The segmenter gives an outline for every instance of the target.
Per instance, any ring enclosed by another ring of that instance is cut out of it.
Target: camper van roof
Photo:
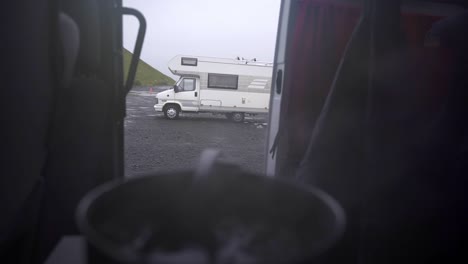
[[[236,59],[222,58],[200,56],[178,55],[171,59],[168,63],[168,67],[171,72],[176,75],[189,75],[187,74],[197,75],[201,73],[235,74],[257,76],[271,76],[273,67],[273,63],[263,62],[252,59],[248,60],[241,58]]]
[[[247,64],[248,65],[265,66],[269,67],[274,66],[272,62],[259,61],[255,59],[246,59],[242,57],[234,58],[225,58],[213,57],[203,56],[183,55],[177,55],[171,60],[182,58],[192,58],[196,59],[200,62],[220,63],[225,64],[239,64],[243,65]]]

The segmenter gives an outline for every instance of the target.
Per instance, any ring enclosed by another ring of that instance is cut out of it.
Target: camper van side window
[[[212,88],[231,89],[237,89],[238,87],[238,75],[217,74],[209,73],[208,76],[208,88]]]

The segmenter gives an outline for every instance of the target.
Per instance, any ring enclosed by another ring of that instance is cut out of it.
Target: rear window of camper
[[[208,88],[212,88],[231,89],[237,89],[238,87],[238,75],[217,74],[209,73],[208,76]]]

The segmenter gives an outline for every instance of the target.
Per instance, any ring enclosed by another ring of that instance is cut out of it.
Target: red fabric
[[[407,57],[407,62],[411,65],[408,67],[411,71],[411,76],[414,86],[412,86],[418,98],[414,103],[419,110],[430,116],[440,111],[447,95],[447,88],[449,85],[452,68],[452,56],[449,51],[441,48],[429,47],[424,47],[424,41],[427,33],[431,28],[433,24],[442,18],[442,17],[413,13],[403,13],[401,17],[401,22],[408,52]]]
[[[303,0],[298,3],[296,18],[292,36],[292,41],[287,52],[289,60],[286,61],[286,68],[285,85],[289,92],[289,105],[287,110],[288,128],[288,143],[289,147],[288,156],[292,161],[298,163],[306,150],[309,138],[316,120],[321,110],[330,87],[341,57],[360,16],[361,7],[355,4],[342,3],[331,0]],[[418,69],[414,74],[424,80],[418,89],[422,91],[428,83],[430,87],[420,95],[425,100],[427,105],[435,105],[438,97],[442,96],[443,92],[439,88],[444,86],[448,80],[448,71],[443,69],[447,60],[437,51],[423,47],[425,36],[433,24],[439,17],[410,13],[403,13],[401,19],[402,26],[406,45],[412,53],[409,63]]]
[[[417,96],[417,100],[414,103],[419,112],[427,116],[432,116],[441,111],[448,95],[448,89],[452,71],[453,59],[449,51],[439,48],[420,48],[413,51],[409,59],[412,78],[416,80],[413,87]]]
[[[409,48],[414,50],[419,49],[423,47],[425,37],[427,32],[430,30],[433,23],[442,18],[440,17],[432,16],[420,14],[410,13],[403,13],[401,17],[401,23],[403,30],[406,43]]]
[[[322,0],[304,1],[299,2],[298,13],[293,35],[293,39],[289,54],[291,59],[287,61],[286,85],[290,90],[290,102],[288,113],[295,113],[288,116],[289,121],[289,145],[294,146],[290,150],[289,156],[299,159],[306,150],[308,138],[312,131],[313,125],[323,105],[341,56],[360,15],[360,10],[358,6]]]

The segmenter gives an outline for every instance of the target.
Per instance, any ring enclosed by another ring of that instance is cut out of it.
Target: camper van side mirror
[[[178,93],[176,92],[179,92],[178,86],[176,84],[173,86],[174,92]]]

